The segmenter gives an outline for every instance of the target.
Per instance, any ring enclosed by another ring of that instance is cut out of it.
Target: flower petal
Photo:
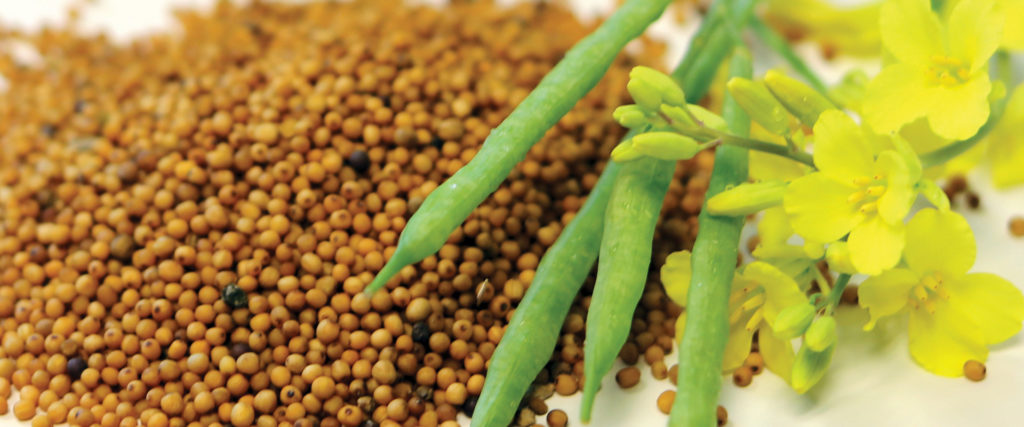
[[[999,46],[1003,33],[1003,26],[1005,18],[994,10],[994,0],[962,0],[955,5],[949,17],[948,27],[950,53],[956,58],[969,61],[972,73],[987,64],[988,60]]]
[[[976,255],[976,245],[972,230],[966,220],[954,211],[944,211],[928,208],[918,212],[907,224],[907,244],[904,256],[910,269],[922,275],[940,272],[947,278],[956,278],[963,276],[974,263]]]
[[[886,150],[880,154],[876,164],[879,171],[885,174],[888,182],[885,193],[878,199],[878,213],[889,225],[902,225],[905,218],[909,211],[916,196],[908,167],[903,157],[894,150]]]
[[[919,276],[911,271],[906,269],[896,268],[868,278],[858,286],[858,300],[860,306],[869,310],[870,319],[863,329],[871,330],[880,318],[898,313],[906,306],[910,291],[920,280]]]
[[[766,367],[788,383],[790,380],[793,364],[795,360],[795,353],[789,341],[777,338],[771,330],[767,329],[763,329],[758,333],[759,351],[763,358]]]
[[[1002,277],[988,273],[973,273],[949,284],[950,300],[951,307],[955,309],[963,316],[973,321],[977,328],[976,333],[980,335],[986,344],[995,344],[1004,341],[1020,331],[1024,320],[1024,296],[1019,289]]]
[[[814,126],[814,151],[813,156],[815,165],[822,173],[840,182],[851,183],[855,178],[871,175],[873,160],[873,155],[863,133],[860,128],[850,117],[841,111],[832,109],[822,112]]]
[[[938,86],[934,88],[935,93],[933,101],[928,107],[927,114],[930,125],[937,135],[947,138],[957,140],[966,139],[974,135],[987,119],[990,113],[989,109],[988,96],[992,86],[987,72],[983,70],[974,75],[965,83],[949,86]]]
[[[789,224],[789,220],[783,207],[777,207],[766,209],[757,227],[761,245],[767,245],[786,244],[788,239],[793,235],[793,231]]]
[[[780,311],[788,306],[806,303],[807,298],[793,278],[787,275],[776,267],[765,262],[755,261],[745,267],[741,275],[746,279],[754,282],[764,288],[766,296],[766,300],[763,306],[765,320],[770,325],[774,322]]]
[[[860,273],[872,275],[877,274],[896,265],[899,261],[904,247],[905,226],[903,224],[895,225],[888,224],[880,216],[876,215],[870,219],[859,224],[851,230],[848,242],[851,263]]]
[[[742,366],[748,355],[750,354],[754,330],[747,330],[745,326],[751,315],[744,315],[739,322],[730,325],[730,330],[724,353],[722,368],[723,372],[730,372]]]
[[[1002,42],[1003,47],[1010,50],[1024,50],[1024,25],[1018,24],[1024,21],[1024,2],[1016,1],[1004,1],[1001,5],[1006,18],[1004,28],[1004,32]]]
[[[944,53],[940,36],[942,32],[941,25],[937,17],[932,11],[928,0],[895,0],[885,2],[882,6],[880,18],[880,27],[882,42],[886,49],[902,62],[921,64],[927,63],[932,55]]]
[[[667,258],[660,271],[660,278],[667,295],[678,305],[685,307],[692,274],[691,257],[691,252],[683,250],[671,253]]]
[[[911,311],[908,331],[910,352],[914,360],[925,369],[935,374],[952,377],[963,376],[963,364],[969,360],[976,360],[984,362],[987,358],[988,350],[982,337],[970,330],[974,323],[957,316],[957,312],[950,309],[948,302],[938,299],[935,303],[935,314],[930,313],[922,307]]]
[[[992,162],[992,176],[994,184],[999,187],[1006,187],[1018,184],[1024,183],[1024,157],[1024,134],[1020,130],[1024,124],[1024,85],[1018,85],[1013,91],[1006,105],[1006,109],[1003,116],[987,139],[989,147],[988,157]],[[1020,2],[1022,10],[1024,8],[1024,2]],[[1019,25],[1021,29],[1024,33],[1024,25]]]
[[[847,234],[853,226],[862,220],[863,216],[848,199],[855,189],[840,183],[819,172],[809,174],[790,183],[784,196],[784,208],[790,219],[790,224],[794,231],[801,236],[817,242],[832,242]]]
[[[926,70],[914,65],[899,63],[886,66],[874,79],[869,82],[863,105],[863,112],[865,120],[875,132],[896,132],[905,124],[909,123],[918,118],[924,116],[934,102],[935,91],[926,85]]]

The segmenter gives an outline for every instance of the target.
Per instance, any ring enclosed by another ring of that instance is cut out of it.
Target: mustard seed
[[[964,375],[970,380],[975,382],[980,381],[984,379],[986,375],[986,366],[982,363],[978,361],[974,360],[968,360],[964,365]]]
[[[673,405],[676,394],[676,392],[672,390],[666,390],[659,395],[657,399],[656,404],[658,408],[662,413],[666,415],[670,413]]]
[[[628,389],[634,387],[639,383],[641,376],[640,370],[634,366],[629,366],[622,369],[616,374],[616,381],[619,386],[624,389]]]

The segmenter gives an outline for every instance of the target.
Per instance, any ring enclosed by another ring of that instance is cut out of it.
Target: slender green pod
[[[606,212],[598,265],[597,279],[587,317],[587,326],[584,344],[584,373],[585,381],[581,417],[584,422],[589,421],[594,400],[602,379],[611,368],[629,333],[633,312],[642,295],[651,260],[653,236],[665,195],[672,179],[676,162],[644,157],[624,164],[615,182]]]
[[[717,0],[711,5],[704,21],[695,34],[682,61],[671,75],[682,87],[689,102],[695,103],[705,96],[710,86],[706,82],[710,82],[735,43],[737,35],[731,33],[737,29],[730,27],[730,22],[736,25],[744,24],[748,21],[757,0]]]
[[[705,208],[698,217],[700,230],[692,252],[692,276],[687,299],[687,321],[679,348],[678,389],[669,420],[669,426],[703,427],[716,425],[717,398],[721,385],[721,366],[729,333],[728,316],[728,301],[736,263],[740,233],[744,221],[743,217],[713,216]],[[747,180],[748,151],[738,147],[722,146],[718,149],[706,197],[710,198],[732,185],[736,185]],[[749,135],[750,120],[733,98],[727,95],[723,109],[723,115],[732,133],[742,136]],[[745,49],[737,49],[731,64],[731,76],[749,78],[752,72],[751,58]]]
[[[503,337],[491,358],[486,382],[474,411],[472,425],[484,427],[508,425],[515,415],[519,404],[533,380],[548,361],[558,339],[560,328],[576,294],[596,260],[604,223],[605,210],[612,187],[621,166],[614,162],[609,162],[594,189],[581,209],[541,260],[531,285],[515,312]],[[690,49],[673,75],[678,82],[684,66],[694,70],[702,66],[716,68],[732,45],[718,46],[715,50],[708,47]],[[689,101],[693,102],[707,92],[713,72],[697,72],[686,77]],[[701,23],[701,32],[724,31],[722,27],[713,25],[712,19]],[[695,57],[710,56],[712,60],[694,61]],[[630,133],[624,140],[632,138]]]
[[[531,284],[508,325],[503,337],[491,358],[487,379],[472,418],[472,426],[506,426],[513,420],[520,402],[538,373],[547,364],[558,340],[562,324],[575,297],[598,256],[606,207],[621,166],[610,161],[583,206],[542,259]]]
[[[531,147],[589,91],[596,85],[624,45],[641,34],[649,24],[660,16],[671,0],[629,0],[592,33],[575,45],[542,80],[539,84],[487,138],[477,155],[466,165],[432,192],[408,222],[400,237],[396,251],[366,289],[369,294],[378,290],[403,267],[419,261],[434,253],[443,245],[450,235],[486,197],[496,190],[517,163],[523,159]]]

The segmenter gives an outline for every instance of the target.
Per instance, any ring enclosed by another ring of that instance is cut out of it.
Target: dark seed
[[[358,173],[364,173],[369,169],[370,165],[370,160],[366,151],[362,150],[356,150],[349,156],[348,161],[349,165]]]
[[[477,395],[470,395],[465,401],[462,407],[463,410],[467,415],[472,416],[479,399]]]
[[[87,367],[86,362],[80,357],[75,357],[68,360],[66,367],[66,371],[68,375],[72,380],[76,380],[80,379],[82,373]]]
[[[412,333],[412,337],[413,341],[418,343],[425,344],[429,343],[429,338],[432,332],[426,322],[418,322],[413,325]]]
[[[232,283],[226,286],[222,291],[222,298],[229,307],[234,308],[242,308],[247,307],[248,301],[246,293],[239,287],[236,284]]]

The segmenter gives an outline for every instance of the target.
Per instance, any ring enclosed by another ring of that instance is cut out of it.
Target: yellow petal
[[[777,338],[769,329],[763,329],[758,333],[759,346],[759,350],[764,360],[766,367],[781,378],[788,382],[790,381],[793,364],[795,360],[795,353],[789,341]]]
[[[959,312],[959,315],[971,320],[977,327],[976,331],[983,339],[986,344],[996,344],[1004,341],[1020,331],[1024,317],[1024,296],[1018,288],[1002,277],[988,273],[973,273],[949,284],[950,300],[951,307]]]
[[[778,207],[765,210],[764,214],[757,227],[761,245],[785,244],[792,235],[793,231],[789,224],[789,220],[783,207]]]
[[[957,313],[949,308],[948,302],[936,299],[934,315],[923,309],[911,310],[908,333],[910,353],[915,361],[925,369],[935,374],[952,377],[963,376],[963,364],[969,360],[976,360],[984,362],[987,358],[988,350],[982,338],[970,329],[974,324],[956,316]]]
[[[1002,35],[1003,26],[1005,18],[994,10],[994,0],[961,0],[953,9],[949,17],[948,28],[950,53],[953,57],[968,61],[971,66],[971,72],[977,71],[986,64],[999,45]]]
[[[838,110],[833,109],[822,112],[814,126],[814,162],[818,169],[827,176],[840,182],[847,182],[852,183],[855,178],[871,175],[873,163],[873,155],[865,141],[865,137],[859,126],[846,114]]]
[[[774,266],[763,261],[756,261],[747,265],[742,272],[743,277],[758,284],[764,288],[766,295],[766,300],[763,306],[765,320],[771,325],[782,310],[789,306],[805,303],[808,299],[793,279]]]
[[[724,353],[722,368],[723,372],[730,372],[740,367],[750,353],[754,331],[748,330],[745,325],[751,316],[746,315],[738,322],[730,325],[730,330]]]
[[[984,70],[977,73],[964,83],[950,86],[935,86],[933,103],[929,105],[927,112],[929,123],[934,132],[941,137],[957,140],[966,139],[974,135],[987,119],[990,113],[989,109],[988,96],[992,87],[988,74]]]
[[[893,267],[899,262],[904,245],[905,228],[902,224],[896,225],[887,224],[880,216],[876,215],[870,219],[859,224],[851,230],[848,241],[851,262],[858,271],[864,274],[874,275]]]
[[[660,274],[660,278],[667,295],[678,305],[685,307],[692,274],[691,259],[691,252],[683,250],[671,253],[666,259],[665,264],[661,267]]]
[[[1018,85],[1013,91],[1006,105],[1006,109],[1003,116],[987,139],[988,143],[988,157],[992,162],[992,176],[995,186],[1004,187],[1024,183],[1024,155],[1024,134],[1020,130],[1024,124],[1024,85]],[[1024,10],[1024,2],[1017,1],[1021,5]],[[1016,26],[1024,29],[1024,24]]]
[[[905,124],[925,115],[935,101],[935,91],[926,85],[925,76],[926,70],[916,65],[899,63],[886,66],[874,79],[869,82],[863,104],[863,113],[866,121],[872,129],[878,132],[896,132]]]
[[[938,17],[932,12],[929,0],[892,0],[884,3],[881,10],[880,21],[881,36],[884,47],[902,62],[925,64],[929,61],[932,55],[944,53],[941,36],[942,30]]]
[[[962,216],[952,211],[944,211],[928,208],[918,212],[907,224],[907,244],[904,256],[910,269],[922,275],[940,272],[947,278],[957,278],[964,275],[974,263],[976,255],[976,246],[974,236],[968,223]]]
[[[909,211],[916,196],[908,167],[903,158],[893,150],[886,150],[881,153],[877,161],[877,166],[880,171],[884,171],[888,181],[885,193],[878,199],[878,214],[890,225],[902,225],[905,217]]]
[[[863,219],[863,215],[848,200],[850,195],[855,192],[854,188],[840,183],[817,171],[791,182],[784,196],[784,208],[790,219],[790,225],[797,234],[808,239],[819,242],[831,242],[837,240],[849,232],[852,227]]]
[[[870,277],[860,284],[858,291],[858,300],[860,306],[869,310],[870,319],[863,329],[871,330],[880,318],[898,313],[906,306],[910,290],[920,281],[920,276],[907,269],[896,268],[878,275]]]
[[[1005,16],[1004,32],[1002,42],[1002,46],[1011,50],[1024,50],[1024,25],[1019,24],[1024,21],[1024,2],[1017,0],[1009,0],[1000,2]]]

